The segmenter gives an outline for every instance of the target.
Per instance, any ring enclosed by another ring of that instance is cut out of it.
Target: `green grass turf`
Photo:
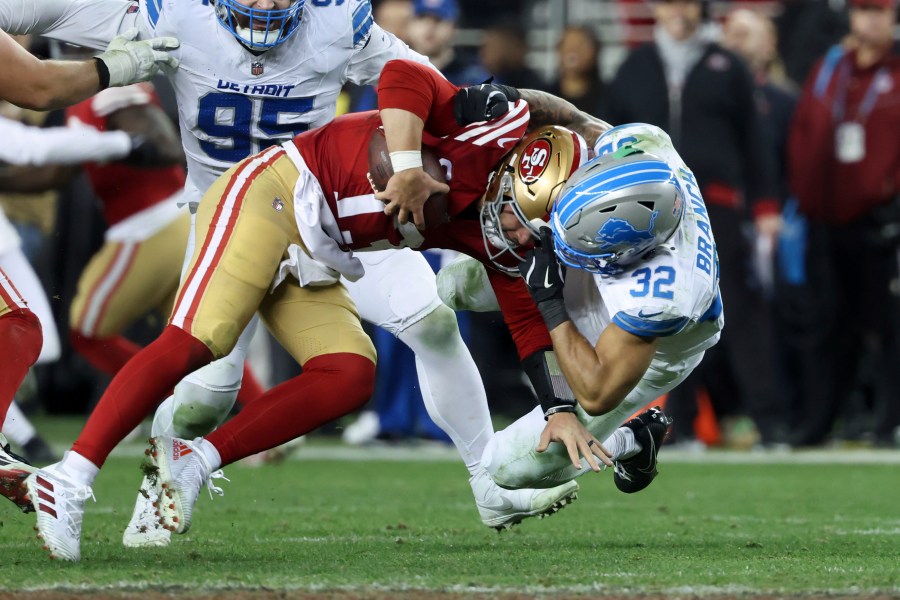
[[[501,535],[480,525],[461,464],[455,463],[292,461],[277,467],[230,467],[223,497],[211,501],[204,491],[199,501],[192,531],[167,549],[133,550],[121,547],[121,532],[129,517],[139,478],[136,459],[112,458],[93,487],[99,503],[89,502],[84,524],[83,561],[76,565],[50,562],[32,532],[33,516],[17,513],[9,502],[0,505],[0,590],[62,586],[167,587],[369,588],[410,589],[488,588],[509,591],[588,590],[658,592],[876,592],[900,595],[900,476],[896,465],[734,465],[663,464],[661,475],[648,490],[628,497],[616,491],[610,473],[583,477],[579,501],[546,521],[531,520]]]

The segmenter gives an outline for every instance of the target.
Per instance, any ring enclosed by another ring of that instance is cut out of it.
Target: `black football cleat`
[[[648,486],[658,474],[657,467],[657,456],[672,420],[658,407],[652,407],[622,425],[633,430],[636,441],[641,444],[641,451],[627,459],[615,461],[614,472],[614,481],[617,488],[624,493],[634,493],[642,490]]]

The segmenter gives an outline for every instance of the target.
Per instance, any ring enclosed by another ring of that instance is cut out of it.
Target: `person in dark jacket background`
[[[608,111],[603,117],[613,123],[648,122],[666,129],[686,163],[692,167],[702,191],[716,235],[722,300],[730,307],[728,321],[721,341],[691,378],[672,395],[667,406],[674,419],[674,439],[684,441],[691,436],[697,384],[706,385],[718,415],[743,411],[752,416],[764,444],[781,441],[780,423],[785,404],[774,380],[773,338],[769,311],[751,265],[753,250],[744,227],[752,221],[757,236],[776,237],[781,223],[773,173],[774,165],[755,100],[756,89],[750,71],[741,58],[708,39],[703,26],[704,7],[699,0],[669,0],[653,4],[656,23],[654,41],[634,49],[620,67],[608,90]]]

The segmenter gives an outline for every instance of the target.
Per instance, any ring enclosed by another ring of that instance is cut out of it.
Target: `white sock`
[[[64,453],[64,457],[60,462],[53,466],[53,469],[63,474],[78,483],[85,486],[91,486],[100,470],[96,465],[86,458],[74,451],[70,450]]]
[[[215,446],[204,438],[199,437],[192,440],[196,448],[201,454],[209,465],[210,472],[218,470],[221,466],[221,457]]]
[[[636,440],[632,429],[625,427],[620,427],[608,438],[602,444],[612,455],[612,460],[625,460],[635,455],[641,451],[642,447]]]
[[[2,426],[2,433],[19,446],[23,446],[28,442],[36,435],[36,431],[32,425],[28,420],[15,401],[9,407],[6,419]]]
[[[425,318],[401,332],[397,337],[415,352],[418,377],[422,394],[428,414],[437,425],[450,437],[461,456],[470,474],[475,476],[481,469],[481,455],[494,432],[487,403],[486,393],[478,370],[458,331],[455,312],[443,306],[436,309]],[[441,341],[440,346],[433,343],[437,335]]]

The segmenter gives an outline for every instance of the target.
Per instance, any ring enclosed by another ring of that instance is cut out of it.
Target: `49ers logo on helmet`
[[[551,144],[546,139],[538,139],[529,144],[524,150],[518,166],[519,176],[520,180],[527,185],[536,182],[543,173],[549,161],[552,150]]]

